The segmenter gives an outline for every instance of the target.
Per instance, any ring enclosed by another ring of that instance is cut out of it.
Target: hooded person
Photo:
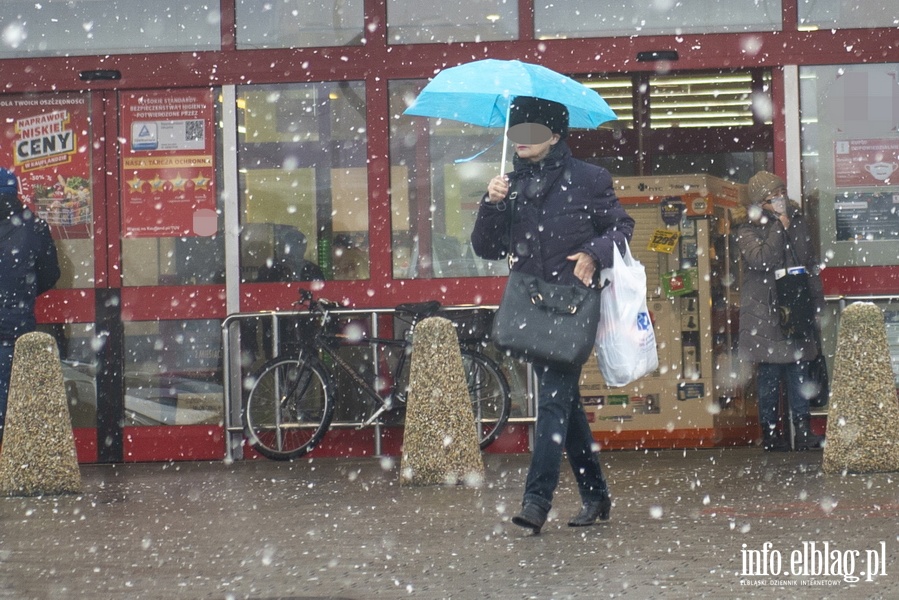
[[[21,213],[25,210],[25,206],[20,200],[18,194],[18,180],[14,173],[4,168],[0,168],[0,220],[5,220],[14,215]]]
[[[746,216],[735,221],[735,239],[740,253],[742,277],[740,292],[739,340],[738,355],[743,365],[755,367],[763,448],[767,451],[788,451],[792,444],[783,436],[783,416],[780,409],[780,394],[781,380],[785,382],[795,438],[792,445],[797,451],[818,448],[823,440],[810,431],[810,385],[809,364],[817,355],[817,340],[787,338],[781,329],[776,287],[776,270],[803,266],[808,274],[812,299],[818,311],[824,308],[823,294],[811,233],[798,204],[788,199],[785,182],[773,173],[762,171],[753,176],[747,184],[747,193],[742,202]]]
[[[621,206],[614,191],[611,175],[604,168],[574,159],[565,141],[568,134],[568,110],[562,104],[538,98],[516,97],[510,107],[508,138],[514,145],[513,172],[491,179],[481,202],[471,236],[472,247],[479,257],[490,260],[510,259],[511,268],[555,284],[596,286],[595,275],[613,264],[614,252],[623,251],[633,232],[634,221]],[[591,430],[578,393],[582,364],[533,364],[539,383],[537,398],[538,409],[534,447],[520,511],[511,522],[538,534],[547,519],[560,475],[562,455],[566,453],[577,483],[582,506],[580,512],[568,521],[569,527],[588,526],[610,518],[611,498],[600,465]]]
[[[8,169],[0,168],[0,440],[5,417],[14,346],[17,338],[36,329],[34,310],[36,298],[54,286],[61,275],[56,250],[48,225],[26,208],[19,198],[18,178]]]

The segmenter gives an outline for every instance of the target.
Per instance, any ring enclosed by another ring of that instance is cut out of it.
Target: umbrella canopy
[[[595,128],[606,122],[617,119],[615,113],[597,92],[570,78],[545,67],[516,60],[485,59],[442,70],[426,85],[413,103],[403,113],[409,115],[449,119],[485,127],[506,127],[510,105],[516,96],[531,96],[565,104],[569,112],[569,126],[575,128]]]

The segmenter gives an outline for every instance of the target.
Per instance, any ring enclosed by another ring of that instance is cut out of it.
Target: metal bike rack
[[[271,325],[272,337],[270,350],[272,358],[278,356],[280,345],[278,325],[281,319],[318,315],[307,310],[300,311],[267,311],[234,313],[226,317],[222,323],[223,361],[223,378],[224,384],[223,397],[225,446],[225,460],[229,462],[243,457],[242,444],[244,437],[242,422],[242,387],[245,376],[241,363],[241,349],[239,335],[232,335],[233,331],[242,321],[267,319]],[[333,315],[340,317],[363,315],[370,319],[372,332],[377,332],[379,325],[379,315],[396,313],[392,307],[382,309],[339,309],[331,311]],[[509,418],[508,423],[533,423],[535,419],[534,395],[533,391],[534,377],[528,364],[526,383],[527,400],[526,405],[527,416]],[[371,426],[374,430],[374,456],[381,456],[382,425],[376,423]],[[469,307],[443,306],[440,311],[464,311],[476,308],[497,308],[488,306]],[[376,373],[379,362],[379,349],[375,343],[372,348],[372,366]],[[330,428],[360,427],[361,423],[338,422],[333,421]]]

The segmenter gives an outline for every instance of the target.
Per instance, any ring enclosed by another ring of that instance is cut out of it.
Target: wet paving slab
[[[566,522],[580,508],[573,476],[565,471],[546,527],[536,536],[509,523],[519,506],[529,455],[485,455],[486,476],[481,486],[400,486],[399,459],[303,459],[290,463],[254,461],[81,466],[83,493],[63,496],[0,498],[0,598],[197,599],[341,599],[414,598],[434,599],[657,598],[899,598],[899,473],[825,475],[821,469],[822,452],[768,454],[754,448],[734,449],[605,452],[601,457],[614,499],[611,522],[587,528],[568,528]]]

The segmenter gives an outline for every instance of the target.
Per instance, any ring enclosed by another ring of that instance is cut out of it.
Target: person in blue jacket
[[[19,336],[37,329],[34,311],[36,298],[54,286],[60,276],[57,252],[48,225],[27,209],[18,197],[18,180],[14,173],[4,168],[0,168],[0,442],[2,438],[6,412],[15,341]]]
[[[471,237],[474,252],[483,259],[504,259],[512,247],[512,269],[541,277],[551,283],[596,286],[599,271],[613,265],[613,252],[622,251],[633,234],[634,222],[618,202],[608,170],[573,158],[565,139],[568,132],[568,110],[563,104],[531,97],[516,97],[510,110],[508,138],[514,142],[513,173],[493,177],[481,202]],[[598,452],[579,396],[579,382],[582,365],[534,364],[539,383],[535,442],[520,513],[512,518],[512,523],[539,533],[547,518],[560,475],[562,455],[564,450],[577,481],[582,506],[580,512],[568,522],[569,527],[587,526],[610,517],[611,499],[598,459]]]

